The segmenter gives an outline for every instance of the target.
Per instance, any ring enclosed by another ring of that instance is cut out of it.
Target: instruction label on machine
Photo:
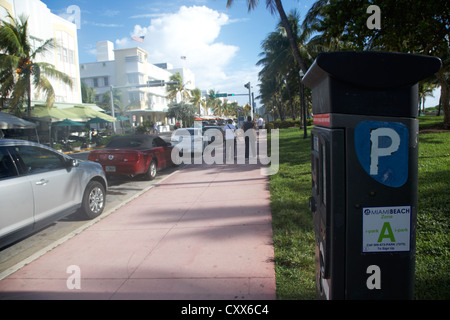
[[[392,206],[390,207],[367,207],[362,209],[363,217],[363,249],[362,247],[363,252],[387,252],[410,251],[410,231],[411,206]]]

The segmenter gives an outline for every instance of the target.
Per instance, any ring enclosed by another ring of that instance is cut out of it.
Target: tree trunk
[[[443,120],[444,126],[445,128],[450,129],[450,113],[449,115],[450,109],[450,85],[446,79],[445,75],[442,69],[441,70],[437,75],[438,80],[441,87],[441,94],[440,98],[441,106],[444,116],[444,122]]]
[[[285,29],[295,59],[299,67],[303,72],[303,74],[306,74],[308,68],[302,58],[297,44],[287,17],[281,2],[281,0],[274,0],[282,22]],[[303,79],[301,78],[299,85],[299,90],[302,91],[302,83]],[[306,129],[306,119],[303,119],[303,124]]]
[[[304,73],[306,73],[307,69],[307,67],[305,63],[301,57],[300,52],[298,47],[290,25],[287,17],[281,2],[281,0],[275,0],[275,3],[280,16],[281,20],[286,31],[287,35],[291,48],[293,51],[294,57],[298,65],[303,72]]]
[[[27,115],[29,119],[31,116],[31,77],[28,81],[27,92]]]

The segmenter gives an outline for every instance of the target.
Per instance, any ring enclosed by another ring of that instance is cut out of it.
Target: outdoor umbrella
[[[63,121],[57,123],[55,126],[84,126],[85,124],[68,119],[64,119]]]
[[[35,129],[37,140],[39,143],[39,138],[35,123],[29,122],[22,119],[14,116],[10,114],[2,112],[0,112],[0,138],[3,136],[2,129]]]
[[[100,124],[101,123],[109,123],[113,121],[109,121],[103,118],[101,118],[97,116],[98,117],[95,117],[89,120],[87,123],[91,124],[94,123]],[[97,129],[100,130],[100,125],[98,125]]]
[[[25,129],[36,128],[36,124],[29,122],[17,117],[7,113],[1,112],[0,113],[0,129]]]
[[[95,117],[91,119],[86,123],[92,124],[90,123],[108,123],[113,122],[99,117]]]
[[[61,121],[54,125],[54,126],[63,127],[63,126],[67,127],[66,136],[69,136],[69,127],[72,126],[83,126],[86,124],[78,122],[68,119],[63,119],[65,120]],[[50,130],[50,134],[51,132],[51,125],[49,126]]]
[[[120,121],[121,129],[123,130],[124,128],[123,121],[128,121],[132,120],[128,117],[122,116],[118,116],[116,119]]]

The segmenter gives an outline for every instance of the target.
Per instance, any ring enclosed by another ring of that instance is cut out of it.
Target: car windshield
[[[149,137],[144,137],[132,136],[130,137],[122,137],[112,140],[108,143],[106,147],[109,148],[150,148],[152,147],[152,143],[153,137],[147,136]]]

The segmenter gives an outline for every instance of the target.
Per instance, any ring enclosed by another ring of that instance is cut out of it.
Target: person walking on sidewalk
[[[263,129],[264,121],[262,117],[259,117],[258,120],[258,129]]]
[[[232,163],[234,159],[235,143],[235,133],[236,127],[232,124],[232,120],[230,119],[229,118],[227,125],[226,125],[222,128],[225,133],[225,146],[226,162],[228,163]]]
[[[256,138],[255,134],[255,130],[256,126],[254,120],[253,122],[251,116],[247,116],[247,121],[243,123],[243,128],[245,135],[245,158],[249,160],[249,149],[251,144],[252,152],[252,156],[253,158],[256,154],[255,145]],[[248,133],[248,130],[252,130],[250,131]]]

